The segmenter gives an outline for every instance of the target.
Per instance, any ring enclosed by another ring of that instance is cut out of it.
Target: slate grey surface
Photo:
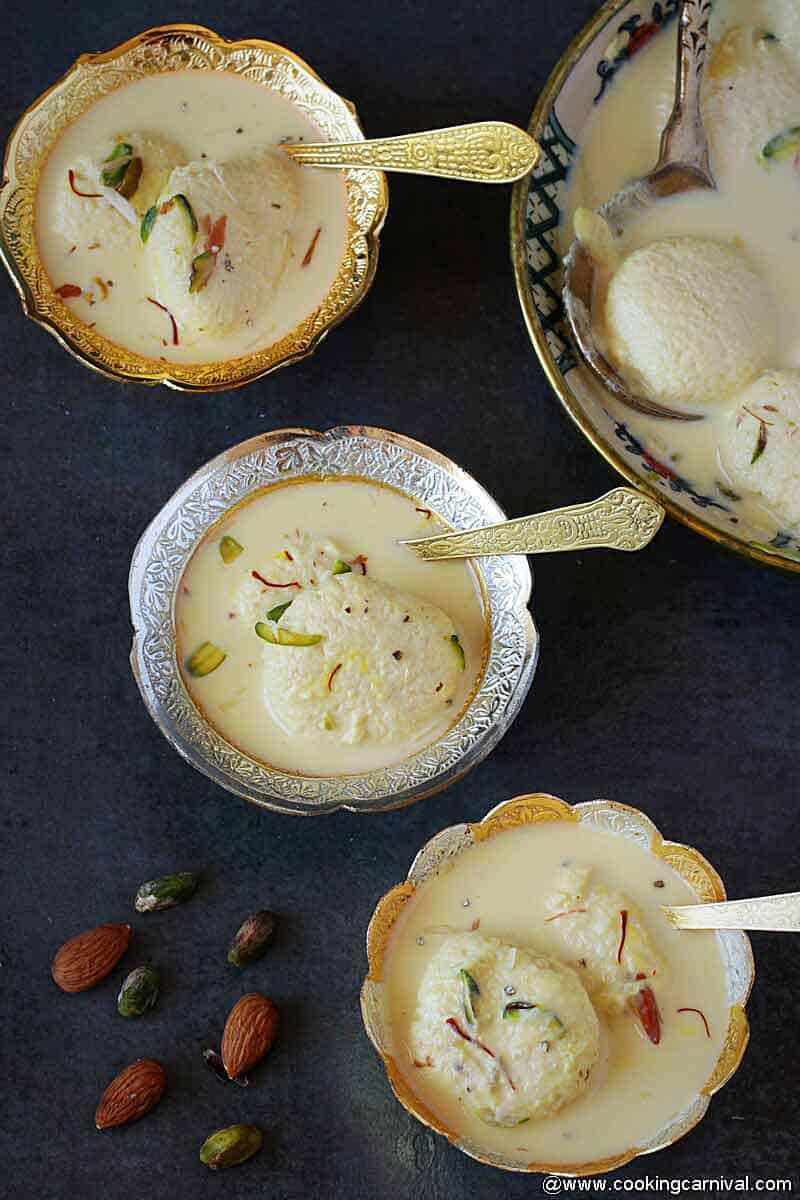
[[[797,581],[747,565],[669,522],[646,554],[545,557],[536,563],[535,611],[542,635],[541,662],[531,695],[516,724],[489,761],[443,795],[393,815],[299,820],[263,813],[217,789],[177,758],[146,715],[130,674],[126,571],[135,540],[154,512],[192,469],[236,441],[272,427],[366,422],[395,428],[444,450],[488,487],[511,515],[594,497],[616,480],[557,408],[528,344],[507,259],[509,191],[400,177],[394,179],[378,278],[366,303],[311,359],[239,392],[200,398],[122,386],[92,376],[22,315],[8,281],[0,280],[2,431],[3,794],[0,833],[0,1050],[3,1085],[0,1194],[16,1199],[239,1197],[440,1200],[445,1197],[513,1198],[541,1194],[540,1179],[499,1174],[468,1160],[413,1122],[394,1101],[361,1027],[356,996],[365,965],[362,936],[377,897],[403,875],[418,846],[446,823],[477,818],[503,797],[546,789],[575,802],[606,795],[643,807],[668,835],[707,852],[735,896],[795,889],[800,848],[797,814]],[[368,134],[389,134],[491,116],[523,123],[559,52],[592,12],[592,0],[427,4],[401,0],[193,4],[50,2],[5,7],[0,132],[82,51],[107,48],[140,29],[178,17],[205,23],[231,37],[262,36],[290,45],[358,106]],[[649,1177],[792,1177],[800,1190],[796,1127],[799,947],[791,937],[755,936],[758,978],[750,1009],[754,1035],[744,1065],[700,1127],[677,1146],[616,1175],[632,1189]],[[130,920],[137,933],[125,970],[151,956],[164,972],[162,997],[150,1017],[126,1023],[114,1011],[122,968],[90,994],[63,996],[49,980],[50,958],[64,938],[98,922]],[[238,994],[257,987],[273,996],[284,1016],[279,1040],[248,1092],[224,1087],[201,1065],[200,1050],[217,1042],[226,1013]],[[128,1129],[101,1135],[92,1127],[96,1099],[114,1073],[138,1054],[159,1057],[169,1073],[169,1096],[151,1116]],[[260,1158],[216,1178],[199,1165],[196,1151],[209,1130],[239,1119],[254,1119],[269,1132]],[[282,913],[282,935],[267,960],[240,975],[225,964],[225,943],[243,916],[264,905]],[[130,898],[141,880],[173,868],[203,872],[197,897],[180,910],[134,919]]]

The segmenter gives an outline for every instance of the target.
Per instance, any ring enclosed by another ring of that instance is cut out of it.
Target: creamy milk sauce
[[[718,191],[691,193],[653,206],[622,244],[625,253],[662,238],[685,235],[726,240],[737,239],[748,260],[759,271],[774,296],[778,325],[778,354],[771,367],[800,367],[800,328],[795,317],[800,308],[800,216],[797,172],[774,171],[767,175],[755,156],[742,155],[733,162],[711,159]],[[657,158],[661,133],[673,104],[675,57],[673,25],[623,66],[582,130],[582,150],[571,174],[564,208],[566,219],[562,228],[562,249],[572,241],[572,215],[578,206],[596,209],[629,180],[650,172]],[[734,398],[701,421],[687,424],[645,417],[610,400],[609,404],[633,431],[641,434],[648,449],[707,494],[728,502],[719,485],[733,489],[717,456],[721,428],[736,402]],[[782,7],[773,0],[717,0],[712,20],[712,41],[716,41],[729,29],[742,23],[783,35]],[[781,522],[756,497],[744,497],[736,509],[771,536]]]
[[[65,301],[83,319],[112,341],[146,357],[184,362],[209,362],[244,356],[285,336],[322,301],[338,270],[344,252],[346,229],[346,192],[342,173],[289,165],[299,182],[300,210],[291,233],[288,260],[273,303],[241,328],[174,347],[168,317],[145,299],[154,292],[138,236],[134,251],[120,255],[91,241],[68,241],[54,229],[54,209],[70,168],[82,154],[94,158],[103,142],[131,130],[168,138],[181,148],[184,162],[210,160],[219,164],[277,144],[283,139],[314,141],[326,140],[309,118],[282,96],[265,87],[226,72],[188,71],[146,78],[113,91],[97,103],[68,128],[52,150],[43,169],[38,198],[36,229],[42,262],[55,289],[68,282],[82,288],[83,296]],[[303,260],[318,227],[321,231],[310,262],[304,267]],[[96,279],[105,281],[108,293],[106,299]]]
[[[240,505],[213,528],[195,552],[184,573],[175,605],[177,651],[181,667],[198,646],[209,640],[228,655],[222,666],[200,679],[183,674],[194,701],[223,736],[252,757],[285,770],[310,775],[359,773],[402,760],[441,736],[457,719],[476,688],[487,653],[487,624],[479,582],[473,568],[466,561],[422,562],[396,540],[432,535],[448,528],[429,510],[417,511],[423,504],[390,487],[359,480],[303,480],[268,489]],[[298,531],[334,542],[349,561],[362,554],[368,560],[368,576],[437,606],[452,619],[466,658],[454,702],[438,725],[416,740],[398,741],[391,744],[342,744],[333,734],[320,731],[313,739],[286,732],[265,704],[262,679],[265,656],[273,650],[255,635],[252,623],[232,614],[234,595],[251,568],[278,560],[287,542]],[[234,564],[223,563],[219,552],[220,539],[227,534],[246,548]]]
[[[613,1156],[649,1138],[684,1109],[712,1073],[729,1025],[724,970],[715,934],[708,932],[679,933],[669,927],[658,909],[660,904],[696,902],[696,898],[683,880],[663,862],[626,838],[566,823],[514,828],[468,850],[420,889],[404,909],[392,933],[384,966],[385,1012],[397,1065],[412,1090],[451,1129],[488,1150],[521,1162],[577,1163]],[[414,1066],[408,1046],[421,976],[445,932],[467,930],[479,919],[481,934],[552,955],[574,965],[554,923],[545,924],[546,902],[557,888],[560,865],[567,858],[593,866],[598,880],[624,892],[638,907],[653,945],[668,965],[668,978],[659,980],[657,992],[663,1025],[660,1045],[645,1040],[628,1016],[609,1019],[599,1013],[603,1032],[600,1063],[585,1094],[552,1117],[509,1129],[485,1125],[437,1082],[436,1071]],[[701,1008],[709,1022],[710,1038],[697,1014],[676,1012],[683,1007]]]

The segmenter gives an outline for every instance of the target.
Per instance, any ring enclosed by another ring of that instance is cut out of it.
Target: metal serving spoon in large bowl
[[[682,0],[678,16],[678,49],[674,107],[662,134],[658,163],[649,175],[634,180],[599,208],[599,216],[580,210],[576,217],[576,236],[565,258],[563,296],[567,319],[574,339],[585,362],[615,397],[631,408],[648,415],[685,421],[702,420],[702,415],[674,409],[633,393],[627,383],[608,361],[596,343],[592,323],[598,266],[610,267],[614,252],[614,239],[619,239],[645,210],[660,200],[693,190],[716,189],[709,163],[708,146],[701,115],[700,94],[706,54],[711,0]]]

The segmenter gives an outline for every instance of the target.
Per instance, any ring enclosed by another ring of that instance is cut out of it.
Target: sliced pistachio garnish
[[[548,1036],[555,1039],[563,1037],[565,1032],[563,1023],[555,1012],[532,1002],[516,1001],[508,1004],[503,1008],[502,1020],[518,1020],[522,1015],[535,1011],[546,1023],[546,1031]]]
[[[290,600],[275,606],[267,612],[267,621],[278,622],[283,614],[291,605],[294,601]]]
[[[132,159],[129,164],[120,183],[116,186],[116,191],[125,198],[130,200],[137,190],[143,173],[143,163],[141,158],[137,156]]]
[[[778,162],[787,159],[800,150],[800,126],[793,126],[782,131],[767,142],[762,151],[762,157],[767,160]]]
[[[186,665],[190,674],[196,677],[201,677],[209,674],[218,668],[226,658],[226,654],[212,643],[207,641],[202,644],[189,658]]]
[[[140,236],[143,243],[146,243],[152,231],[158,213],[158,209],[157,205],[153,205],[147,210],[142,219],[140,227]]]
[[[480,994],[480,988],[472,975],[465,969],[461,969],[458,974],[460,979],[464,985],[464,1011],[466,1019],[470,1025],[474,1025],[476,1021],[476,1001]]]
[[[102,183],[106,186],[112,188],[125,198],[130,199],[135,193],[139,185],[143,170],[143,163],[141,158],[133,155],[133,148],[129,143],[119,142],[115,147],[112,153],[106,161],[101,172]]]
[[[208,251],[204,251],[192,260],[189,284],[189,293],[196,293],[202,290],[208,283],[214,270],[216,259],[215,255]]]
[[[176,194],[172,199],[171,203],[175,205],[183,215],[188,225],[192,237],[196,236],[198,229],[198,224],[194,213],[190,203],[186,196],[182,194]]]
[[[457,634],[453,633],[448,639],[458,662],[460,671],[465,669],[465,654]]]
[[[229,535],[224,535],[219,544],[219,552],[221,557],[226,564],[233,562],[242,553],[244,548],[238,541]]]
[[[352,568],[350,564],[347,563],[343,560],[339,559],[335,563],[332,570],[332,575],[338,575],[352,572]]]
[[[323,641],[323,635],[317,634],[304,634],[281,628],[273,629],[271,625],[264,622],[256,622],[255,629],[256,634],[268,643],[276,645],[301,647],[314,645]]]
[[[103,184],[108,187],[116,188],[123,178],[129,164],[133,157],[133,145],[120,141],[115,146],[111,153],[104,162],[101,174]]]

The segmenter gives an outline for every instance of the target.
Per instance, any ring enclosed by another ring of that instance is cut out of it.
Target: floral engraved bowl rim
[[[677,10],[676,2],[653,6],[648,0],[606,0],[569,44],[551,72],[534,107],[527,128],[544,152],[533,173],[513,185],[510,217],[510,252],[520,305],[531,342],[550,385],[569,417],[599,454],[627,480],[661,502],[671,516],[704,537],[747,559],[790,573],[800,573],[800,540],[780,530],[770,544],[759,539],[756,532],[748,533],[716,498],[700,495],[689,481],[662,475],[643,445],[629,434],[630,444],[625,440],[625,417],[605,412],[618,427],[616,436],[610,424],[607,431],[582,392],[580,375],[589,369],[576,365],[563,314],[556,261],[561,259],[555,239],[560,215],[559,185],[563,182],[563,169],[554,172],[556,145],[548,145],[547,128],[552,125],[555,141],[575,152],[575,144],[555,112],[574,76],[577,83],[569,95],[568,107],[571,120],[580,106],[575,94],[585,87],[593,94],[599,81],[602,90],[592,100],[599,101],[607,82],[637,49],[623,46],[634,38],[627,26],[636,22],[636,32],[646,32],[641,44],[656,31],[648,14],[660,7],[662,29]],[[547,212],[531,239],[525,231],[530,199],[534,195]],[[540,256],[534,266],[528,259],[529,242],[538,241]],[[601,33],[610,40],[597,49]],[[628,21],[621,26],[616,19],[624,13]],[[577,376],[576,387],[571,384],[570,374]],[[721,521],[734,522],[729,529]]]
[[[320,128],[322,139],[360,141],[365,138],[354,105],[331,89],[306,62],[287,48],[262,39],[228,40],[204,26],[177,22],[144,31],[106,51],[79,55],[65,74],[35,100],[20,117],[7,142],[0,199],[0,256],[17,290],[25,314],[56,338],[59,344],[90,369],[117,380],[164,385],[179,391],[209,392],[243,386],[275,370],[312,354],[326,335],[355,309],[369,290],[377,268],[379,237],[388,209],[388,189],[384,173],[367,168],[345,169],[347,224],[344,253],[337,273],[321,303],[288,333],[275,342],[238,358],[202,363],[166,362],[130,351],[89,327],[58,299],[41,261],[35,235],[35,206],[40,173],[52,145],[69,124],[110,91],[150,75],[185,70],[221,70],[235,73],[283,94]]]
[[[501,802],[476,823],[463,823],[446,828],[429,840],[415,856],[405,880],[389,890],[377,903],[366,933],[368,971],[361,988],[361,1012],[366,1033],[382,1061],[394,1095],[409,1114],[481,1163],[510,1171],[580,1176],[604,1173],[619,1168],[638,1156],[667,1148],[689,1132],[704,1116],[713,1095],[732,1077],[740,1064],[750,1036],[745,1008],[756,974],[749,938],[742,931],[727,931],[717,936],[726,973],[729,1005],[729,1025],[721,1053],[703,1088],[677,1117],[646,1141],[605,1159],[577,1163],[537,1162],[522,1164],[485,1150],[444,1125],[407,1084],[395,1061],[383,1009],[383,968],[393,927],[417,889],[465,851],[517,826],[567,822],[587,825],[634,841],[664,861],[688,883],[701,903],[726,900],[725,888],[716,870],[696,848],[666,840],[655,825],[641,810],[606,798],[573,805],[548,793],[529,793]]]
[[[355,811],[382,811],[403,806],[437,792],[463,776],[492,750],[515,718],[531,685],[538,659],[539,637],[528,607],[532,586],[532,573],[525,556],[484,557],[473,560],[486,593],[488,654],[476,691],[454,724],[437,740],[400,763],[359,774],[338,776],[309,776],[283,771],[249,757],[223,738],[192,702],[177,663],[173,604],[183,571],[199,541],[234,505],[265,487],[308,477],[356,477],[391,485],[435,511],[451,526],[470,529],[506,519],[502,510],[477,481],[441,453],[402,435],[362,424],[320,431],[284,428],[248,439],[211,460],[192,475],[163,506],[142,535],[132,557],[129,580],[131,618],[134,632],[130,663],[145,705],[163,734],[183,758],[222,787],[265,808],[289,814],[324,814],[343,808]]]

